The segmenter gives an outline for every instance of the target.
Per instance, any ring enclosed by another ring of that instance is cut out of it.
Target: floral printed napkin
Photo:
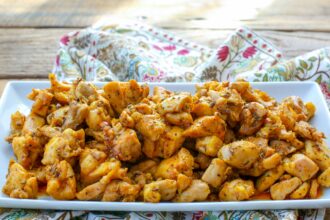
[[[283,58],[283,54],[271,43],[245,27],[240,28],[231,34],[224,43],[215,49],[199,45],[183,39],[165,31],[140,23],[106,24],[102,23],[93,27],[67,34],[60,39],[60,48],[56,57],[54,71],[61,80],[71,81],[79,77],[92,81],[99,81],[124,80],[134,79],[145,82],[200,82],[214,80],[220,81],[242,79],[250,81],[264,81],[311,80],[318,82],[330,107],[330,48],[324,48],[295,58],[287,61]],[[324,219],[325,209],[303,210],[270,210],[258,211],[176,212],[102,212],[34,210],[12,209],[0,209],[0,218],[11,219],[23,218],[28,219],[68,219],[72,218],[85,220],[94,219],[186,219],[299,219]]]

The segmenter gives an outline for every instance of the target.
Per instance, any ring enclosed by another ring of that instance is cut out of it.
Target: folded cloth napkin
[[[250,81],[265,81],[312,80],[319,83],[330,107],[330,48],[320,49],[287,61],[283,58],[283,54],[271,43],[261,37],[254,32],[245,27],[240,28],[233,32],[222,45],[215,49],[208,48],[183,39],[165,31],[139,23],[133,23],[113,24],[103,23],[86,29],[68,34],[60,38],[60,48],[56,57],[54,71],[60,80],[71,81],[79,77],[92,81],[104,81],[119,80],[123,81],[131,79],[147,82],[201,82],[213,80],[223,81],[228,80],[244,79]],[[27,218],[64,219],[189,219],[308,219],[324,219],[325,209],[295,210],[232,211],[218,211],[208,212],[202,211],[192,212],[101,212],[34,210],[1,209],[0,218],[14,219],[21,217]]]

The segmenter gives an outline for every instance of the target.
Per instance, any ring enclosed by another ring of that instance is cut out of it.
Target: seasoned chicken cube
[[[47,125],[46,125],[42,126],[42,127],[38,129],[38,134],[36,135],[40,136],[47,137],[47,139],[48,139],[52,138],[56,136],[60,136],[62,132],[62,129],[59,127],[54,127]]]
[[[190,113],[186,112],[182,112],[178,113],[169,113],[165,114],[165,120],[169,123],[173,125],[174,125],[186,128],[193,124],[193,119]]]
[[[194,159],[193,157],[187,149],[183,148],[181,148],[178,153],[177,153],[171,157],[163,160],[161,162],[157,168],[155,175],[157,178],[170,179],[177,179],[178,174],[183,174],[188,176],[192,176],[193,169],[194,163]]]
[[[53,94],[52,94],[46,90],[34,89],[32,89],[32,92],[27,96],[29,99],[34,101],[34,105],[33,103],[31,110],[31,113],[36,114],[42,117],[44,117],[46,116],[48,112],[49,106],[51,103],[53,98]]]
[[[141,149],[141,145],[136,133],[135,130],[127,128],[123,128],[121,124],[117,122],[113,127],[111,131],[114,135],[112,137],[108,137],[106,141],[106,145],[111,149],[111,155],[118,159],[122,161],[134,162],[135,161],[140,157],[142,152]]]
[[[212,157],[216,157],[219,150],[222,147],[223,143],[221,139],[219,137],[215,136],[206,136],[208,137],[199,138],[197,139],[196,144],[196,150],[199,151],[199,152]]]
[[[123,181],[117,180],[112,180],[107,186],[105,190],[104,194],[102,198],[102,201],[113,201],[130,202],[134,202],[139,195],[140,190],[140,186],[138,185],[134,185]]]
[[[192,98],[190,94],[191,93],[186,93],[182,92],[176,95],[173,95],[165,99],[160,103],[158,104],[157,109],[158,111],[161,115],[165,115],[167,113],[175,113],[186,112],[190,112],[192,104]]]
[[[204,116],[197,119],[194,122],[191,126],[184,131],[183,135],[187,137],[196,138],[210,136],[215,135],[219,137],[221,139],[223,139],[226,131],[226,123],[222,119],[218,113],[216,113],[212,116]]]
[[[80,154],[85,143],[85,137],[84,130],[82,129],[75,131],[71,129],[66,129],[60,136],[56,136],[50,139],[48,143],[45,145],[45,149],[43,158],[41,162],[45,165],[49,165],[57,163],[64,159],[71,163],[74,158],[80,155]]]
[[[34,174],[29,172],[25,169],[19,164],[12,160],[10,160],[8,169],[8,173],[6,177],[6,182],[2,189],[2,192],[6,194],[12,198],[28,199],[32,199],[37,197],[38,193],[38,184],[37,179],[34,175]]]
[[[99,98],[99,94],[98,94],[96,86],[89,82],[84,81],[80,80],[82,81],[79,81],[75,88],[75,89],[74,93],[76,98],[81,102],[84,103],[89,104],[95,101]]]
[[[252,102],[244,105],[244,107],[240,115],[241,123],[240,130],[239,128],[239,133],[242,135],[251,135],[255,133],[262,127],[267,116],[267,109],[262,105],[256,102]]]
[[[29,169],[33,167],[36,163],[38,159],[42,156],[43,150],[43,146],[40,140],[36,137],[30,136],[31,135],[27,135],[23,136],[15,137],[12,142],[12,148],[15,155],[18,161],[24,168]]]
[[[211,163],[204,173],[201,179],[210,185],[215,188],[219,187],[226,179],[227,177],[228,169],[229,169],[227,165],[223,160],[216,158],[214,159],[213,159]]]
[[[251,142],[247,141],[237,141],[230,144],[226,145],[224,145],[219,151],[219,157],[223,159],[229,165],[239,169],[249,169],[253,164],[255,162],[260,158],[261,148],[260,146],[256,145]]]
[[[278,140],[273,140],[271,141],[270,142],[270,147],[274,148],[276,152],[278,152],[281,156],[285,156],[292,153],[298,150],[289,143],[284,141]]]
[[[51,73],[50,75],[49,73],[49,78],[51,85],[50,91],[54,94],[54,98],[62,105],[66,105],[70,103],[73,99],[74,101],[74,89],[72,84],[69,84],[65,82],[59,82],[56,78],[55,74]]]
[[[282,159],[282,157],[277,153],[275,153],[271,155],[271,156],[263,158],[255,162],[250,169],[244,170],[239,170],[239,173],[245,175],[257,177],[261,175],[267,170],[274,168],[280,164]]]
[[[234,131],[231,129],[227,128],[225,134],[223,142],[224,144],[228,144],[232,142],[236,141],[236,139]]]
[[[149,202],[156,203],[162,201],[168,201],[174,198],[176,194],[177,188],[177,184],[175,180],[165,179],[163,180],[158,180],[145,185],[143,191],[143,197],[145,202]]]
[[[306,141],[305,142],[305,152],[306,156],[313,160],[318,166],[322,172],[323,171],[326,170],[329,166],[330,168],[330,151],[326,145],[326,143],[324,142],[315,142],[308,140]]]
[[[262,192],[266,190],[272,186],[284,173],[284,169],[282,165],[279,165],[278,167],[271,169],[265,172],[262,176],[257,179],[256,184],[256,189],[258,192]]]
[[[134,80],[130,80],[129,82],[110,82],[106,84],[103,88],[106,95],[110,103],[110,104],[114,110],[118,115],[130,104],[135,104],[139,102],[144,98],[146,98],[149,94],[149,87],[145,85],[141,86]]]
[[[10,131],[10,135],[7,137],[6,136],[6,141],[10,143],[12,143],[13,138],[21,135],[22,131],[25,121],[25,115],[24,115],[18,111],[17,111],[11,115]]]
[[[293,131],[298,135],[306,139],[317,141],[321,141],[325,137],[324,133],[317,131],[316,128],[312,127],[308,122],[304,121],[298,121],[300,122],[296,122],[295,127],[294,125]]]
[[[29,114],[26,118],[22,129],[22,133],[25,134],[29,134],[31,135],[36,133],[38,129],[38,128],[42,127],[45,123],[45,119],[44,118],[39,116],[35,114]]]
[[[311,184],[309,194],[309,198],[313,199],[317,199],[319,196],[320,185],[316,179],[312,179],[314,180],[311,180]]]
[[[302,181],[297,177],[292,177],[291,179],[285,180],[282,181],[271,186],[270,190],[271,196],[273,200],[283,200],[290,194],[299,187],[302,183]]]
[[[153,142],[148,139],[144,139],[143,151],[146,156],[150,158],[160,157],[167,158],[171,157],[182,145],[185,139],[182,134],[183,134],[184,130],[182,128],[175,126],[172,127],[166,126],[165,132],[157,141]]]
[[[133,118],[135,122],[135,126],[136,130],[140,132],[142,136],[152,141],[156,141],[157,140],[164,134],[166,127],[166,126],[163,120],[158,114],[148,115],[144,115],[137,113],[139,114],[133,114],[132,117]]]
[[[153,90],[152,102],[153,100],[155,103],[159,103],[166,99],[167,98],[173,95],[174,93],[170,91],[165,89],[165,88],[157,86],[155,86]]]
[[[305,102],[305,106],[306,108],[308,113],[307,116],[307,121],[309,121],[314,115],[316,111],[316,109],[315,105],[311,102],[307,102],[306,104]]]
[[[119,166],[120,166],[120,162],[116,160],[113,157],[110,161],[106,161],[107,157],[107,155],[103,152],[95,149],[91,149],[85,148],[80,155],[79,166],[80,164],[80,179],[82,183],[86,185],[94,183],[98,181],[99,180],[113,169]]]
[[[301,199],[305,198],[309,191],[310,187],[310,183],[308,182],[304,182],[303,184],[298,187],[295,191],[290,194],[290,199]]]
[[[93,129],[94,130],[101,130],[101,123],[104,122],[110,123],[111,122],[111,118],[108,112],[107,111],[106,107],[103,102],[98,100],[91,103],[89,107],[88,105],[88,112],[86,116],[86,122],[89,128]]]
[[[192,178],[187,176],[183,174],[179,174],[177,178],[177,190],[180,194],[181,193],[191,185],[193,179]]]
[[[150,159],[143,161],[135,165],[130,168],[130,171],[133,172],[139,171],[145,173],[151,173],[153,176],[156,171],[158,164],[158,162]]]
[[[193,113],[198,117],[206,116],[210,116],[214,115],[215,109],[214,111],[213,107],[215,103],[216,102],[212,101],[211,97],[206,97],[204,96],[199,98],[195,101],[193,103],[191,111]]]
[[[71,200],[75,198],[76,190],[76,180],[74,172],[70,164],[64,160],[63,160],[58,163],[49,166],[46,173],[47,184],[47,188],[46,191],[49,195],[58,200]]]
[[[249,199],[249,198],[255,194],[255,189],[252,181],[250,180],[235,179],[235,180],[225,182],[225,184],[224,185],[219,193],[219,197],[221,201],[240,201]]]
[[[310,179],[317,173],[319,169],[317,165],[310,159],[303,154],[298,154],[298,153],[293,155],[290,159],[284,161],[284,170],[288,173],[294,176],[298,177],[303,181],[305,181]]]
[[[328,168],[319,175],[318,179],[317,179],[319,184],[325,187],[330,187],[330,167]]]
[[[198,153],[198,154],[195,158],[195,162],[197,165],[199,169],[204,170],[208,168],[211,162],[212,158],[202,153]]]
[[[205,201],[209,194],[210,194],[210,190],[208,184],[204,182],[201,180],[194,179],[189,187],[177,196],[175,199],[176,202],[188,202],[201,201]]]

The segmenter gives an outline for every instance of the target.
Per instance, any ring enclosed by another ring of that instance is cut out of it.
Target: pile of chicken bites
[[[185,92],[173,92],[161,87],[154,87],[153,95],[149,95],[149,87],[132,80],[128,82],[109,82],[102,88],[98,88],[91,83],[79,80],[70,84],[57,81],[54,75],[50,74],[51,87],[43,90],[34,89],[27,97],[34,101],[30,114],[26,116],[19,112],[14,113],[11,118],[11,133],[6,139],[11,143],[17,162],[11,159],[3,192],[11,197],[24,199],[37,197],[42,192],[58,200],[70,200],[133,201],[158,202],[165,201],[182,202],[205,201],[234,201],[264,199],[282,200],[291,199],[318,198],[322,187],[330,187],[330,152],[324,141],[324,134],[318,131],[308,123],[317,109],[312,103],[305,103],[297,96],[287,97],[279,103],[264,92],[252,88],[248,82],[210,82],[197,86],[195,95]]]

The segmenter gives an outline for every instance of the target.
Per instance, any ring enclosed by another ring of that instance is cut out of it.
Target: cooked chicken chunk
[[[214,159],[213,159],[211,163],[204,173],[201,179],[205,182],[212,186],[212,187],[216,188],[218,187],[226,180],[228,172],[228,169],[230,169],[224,161],[220,159],[216,158]]]
[[[37,179],[34,175],[34,174],[29,172],[23,168],[20,164],[17,163],[12,160],[10,160],[9,164],[8,173],[6,177],[6,182],[2,190],[3,192],[12,198],[28,199],[32,199],[37,197],[38,191],[38,186]]]
[[[240,201],[249,199],[249,198],[255,194],[255,191],[253,183],[251,180],[248,180],[236,179],[234,180],[225,182],[224,186],[223,187],[219,193],[219,197],[221,201]]]
[[[304,121],[298,121],[300,122],[296,122],[294,127],[293,130],[296,134],[306,139],[312,140],[315,141],[320,141],[325,138],[325,137],[324,133],[317,131],[316,128],[312,127],[308,122]]]
[[[148,115],[144,115],[137,113],[132,115],[132,119],[133,118],[135,122],[135,126],[136,130],[140,132],[142,136],[149,140],[154,141],[158,140],[164,133],[166,128],[166,126],[163,120],[158,114]]]
[[[210,136],[199,138],[197,139],[196,144],[196,150],[199,151],[199,152],[212,157],[216,157],[219,150],[222,147],[223,143],[221,139],[217,136],[216,136],[212,135],[214,136]]]
[[[273,140],[271,141],[270,142],[270,146],[275,149],[275,151],[279,153],[281,156],[285,156],[292,153],[298,150],[289,143],[284,141],[278,140]]]
[[[247,141],[237,141],[230,144],[226,145],[224,145],[219,151],[219,157],[223,159],[229,165],[239,169],[249,169],[253,164],[253,163],[259,159],[260,155],[262,149],[259,146]]]
[[[215,103],[216,102],[212,101],[211,97],[207,97],[203,96],[205,97],[201,97],[195,101],[193,103],[191,112],[195,114],[198,117],[206,116],[210,116],[214,115],[215,109],[214,111],[213,107]]]
[[[95,101],[99,98],[99,93],[98,95],[97,89],[92,83],[83,81],[79,81],[75,88],[74,94],[77,99],[79,99],[80,102],[84,103],[89,104]]]
[[[190,112],[190,111],[192,104],[192,98],[190,94],[191,93],[185,93],[183,92],[176,95],[172,95],[172,96],[165,99],[160,103],[158,104],[157,108],[158,112],[162,115],[164,115],[167,113],[175,113],[186,112]]]
[[[311,180],[311,185],[309,193],[309,197],[312,199],[314,199],[318,198],[320,194],[319,195],[320,185],[316,179],[312,179],[314,180]]]
[[[74,89],[72,84],[64,83],[66,82],[61,82],[57,81],[55,74],[49,74],[49,78],[51,85],[50,91],[53,93],[54,97],[61,105],[65,105],[69,104],[73,99],[74,101]]]
[[[271,186],[270,190],[271,196],[273,200],[282,200],[284,199],[295,190],[302,184],[302,182],[299,178],[295,177],[290,178],[292,179],[284,180]]]
[[[101,123],[104,122],[110,123],[111,122],[111,118],[108,112],[106,107],[103,102],[98,100],[91,103],[89,107],[88,105],[88,112],[86,116],[86,122],[89,128],[93,129],[94,130],[101,130]]]
[[[165,88],[157,86],[155,86],[153,90],[153,94],[152,99],[155,103],[159,103],[166,99],[167,98],[174,94],[174,93],[170,91],[165,89]]]
[[[31,135],[36,133],[38,129],[38,128],[42,127],[45,123],[45,119],[35,114],[31,114],[26,117],[23,128],[22,127],[22,132],[23,134],[27,134]]]
[[[145,202],[152,202],[154,203],[162,201],[167,201],[173,199],[176,194],[177,189],[177,185],[175,180],[165,179],[161,180],[155,181],[145,185],[143,191],[143,197]]]
[[[295,154],[289,159],[284,161],[284,170],[288,173],[294,176],[298,177],[303,181],[309,180],[310,179],[317,173],[319,169],[317,165],[310,159],[303,154]]]
[[[307,157],[311,159],[317,164],[321,171],[323,171],[330,167],[330,151],[326,145],[325,142],[315,142],[308,140],[305,143],[305,153]]]
[[[74,172],[70,164],[64,160],[63,160],[58,163],[49,166],[47,170],[46,176],[47,182],[47,187],[46,192],[51,196],[56,199],[61,200],[70,200],[75,198],[76,190],[76,180]]]
[[[139,195],[140,190],[140,186],[131,184],[124,181],[116,180],[112,180],[107,186],[105,190],[104,194],[102,198],[102,201],[113,201],[130,202],[134,202]]]
[[[262,192],[266,190],[272,186],[284,173],[284,169],[282,165],[281,165],[277,167],[269,170],[265,172],[262,176],[257,179],[256,184],[256,189],[258,192]]]
[[[7,140],[10,144],[12,142],[13,138],[21,135],[22,131],[25,121],[25,115],[24,115],[18,111],[17,111],[11,115],[10,131],[10,135],[7,137],[6,138],[6,142]]]
[[[192,176],[192,172],[194,163],[194,159],[193,157],[187,149],[183,148],[181,148],[178,153],[169,158],[162,160],[157,169],[155,175],[157,178],[170,179],[177,179],[178,174],[183,174],[188,176]]]
[[[193,118],[190,113],[186,112],[181,112],[179,113],[169,113],[165,114],[165,120],[169,123],[173,125],[175,125],[181,127],[186,128],[193,124]]]
[[[244,105],[244,107],[240,115],[241,123],[240,130],[239,128],[239,133],[242,135],[251,135],[258,131],[262,126],[267,116],[267,109],[262,105],[256,102],[252,102]]]
[[[193,179],[192,178],[187,176],[183,174],[179,174],[177,178],[177,189],[178,193],[181,193],[191,185]]]
[[[33,89],[31,93],[27,96],[29,99],[34,101],[34,105],[33,103],[31,110],[31,113],[36,114],[42,117],[44,117],[46,116],[48,112],[49,106],[51,103],[53,98],[53,94],[52,94],[48,91],[47,90]]]
[[[148,160],[143,161],[131,167],[130,171],[132,172],[139,171],[145,173],[152,173],[150,174],[154,175],[157,169],[158,163],[157,161],[152,160],[148,159]]]
[[[196,138],[210,136],[215,135],[222,139],[224,138],[224,136],[226,129],[226,123],[221,119],[220,115],[216,113],[215,115],[211,116],[204,116],[197,119],[194,122],[189,128],[184,131],[183,135],[187,137]]]
[[[103,87],[104,91],[108,98],[110,102],[110,104],[114,110],[118,115],[130,104],[135,104],[141,101],[141,100],[149,95],[149,87],[145,86],[140,86],[135,80],[131,80],[128,82],[110,82],[108,83]]]
[[[295,191],[290,194],[290,199],[301,199],[305,198],[309,191],[310,187],[310,183],[308,182],[304,182],[303,184],[298,187]]]
[[[319,184],[326,187],[330,187],[330,167],[328,168],[319,175],[318,180],[317,178]]]
[[[208,184],[200,180],[195,180],[197,179],[193,180],[190,186],[176,197],[175,200],[177,202],[187,202],[202,201],[206,200],[206,199],[210,193],[210,190]]]
[[[211,162],[212,158],[202,153],[198,153],[198,154],[195,158],[195,162],[199,169],[204,170],[208,168]]]

